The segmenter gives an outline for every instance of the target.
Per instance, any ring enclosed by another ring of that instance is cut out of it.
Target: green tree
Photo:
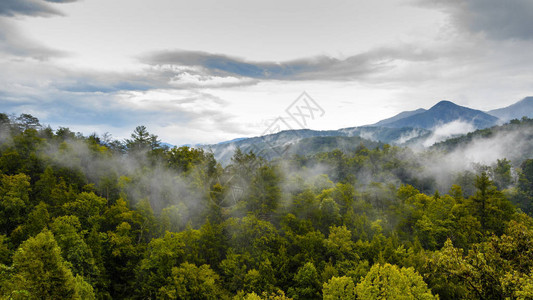
[[[79,292],[81,288],[84,294],[90,293],[83,279],[76,279],[64,260],[61,255],[61,250],[56,242],[52,233],[48,230],[44,230],[35,237],[31,237],[21,245],[14,255],[13,260],[13,267],[15,271],[13,281],[15,290],[24,290],[28,292],[31,298],[52,299],[81,299]]]
[[[313,263],[308,262],[298,270],[297,274],[294,277],[294,285],[288,290],[288,294],[296,300],[301,299],[320,299],[321,284],[318,273]]]
[[[137,213],[140,227],[139,230],[139,234],[138,241],[144,240],[146,242],[150,241],[156,230],[156,220],[150,202],[147,198],[142,198],[137,204],[135,208]]]
[[[10,126],[11,121],[8,115],[4,113],[0,113],[0,129],[4,129],[4,127],[6,127]]]
[[[253,269],[248,271],[244,278],[244,282],[243,287],[245,291],[250,292],[255,292],[259,293],[264,292],[270,293],[275,291],[275,275],[273,270],[272,265],[268,259],[260,263],[259,270]]]
[[[111,296],[122,298],[127,297],[133,293],[133,291],[130,287],[130,284],[135,280],[135,269],[141,257],[139,245],[135,243],[134,233],[132,231],[131,225],[127,222],[123,222],[118,225],[114,231],[107,231],[108,238],[106,258],[106,267],[112,280]]]
[[[24,174],[19,174],[11,176],[0,174],[0,227],[4,234],[8,234],[20,224],[24,222],[28,210],[30,205],[29,201],[30,181],[30,177]]]
[[[252,215],[239,219],[233,218],[228,220],[226,229],[231,235],[230,239],[228,243],[236,254],[245,254],[251,256],[249,268],[259,268],[259,263],[265,259],[265,258],[274,257],[280,246],[280,237],[275,227],[270,222],[258,219],[258,218]]]
[[[299,193],[293,196],[291,205],[290,210],[293,216],[296,216],[300,219],[304,220],[308,220],[315,223],[316,227],[320,219],[320,209],[319,211],[320,200],[316,196],[311,189],[306,189]],[[300,234],[305,233],[298,230],[296,232]]]
[[[92,285],[85,281],[83,276],[79,275],[75,275],[75,279],[77,291],[78,294],[80,299],[85,300],[92,300],[96,299],[96,297],[94,289]]]
[[[104,212],[106,207],[107,199],[99,197],[93,193],[82,192],[76,196],[75,201],[65,203],[63,206],[65,213],[76,216],[78,217],[84,229],[88,229],[92,226],[99,224],[102,220],[101,216]]]
[[[167,163],[170,168],[178,171],[186,173],[190,171],[193,167],[200,164],[206,160],[206,155],[203,149],[199,148],[192,148],[185,146],[180,147],[175,147],[171,149],[166,153],[167,158]]]
[[[381,264],[375,264],[361,282],[356,285],[356,292],[358,299],[438,299],[438,297],[433,295],[419,274],[411,268],[398,268],[397,266],[389,264],[379,265]]]
[[[233,253],[231,248],[226,255],[226,258],[220,263],[219,267],[223,276],[224,286],[231,292],[236,292],[243,289],[245,277],[247,274],[247,260],[249,260],[249,255],[246,255]]]
[[[9,265],[10,265],[11,261],[11,251],[9,248],[7,237],[4,235],[0,234],[0,264]]]
[[[236,295],[233,299],[234,300],[292,300],[292,298],[287,297],[283,291],[282,290],[278,290],[275,292],[270,293],[266,292],[263,292],[259,294],[257,294],[254,292],[249,293],[245,294],[242,291]]]
[[[512,183],[513,180],[511,172],[511,168],[512,166],[510,161],[504,158],[505,159],[498,159],[493,169],[494,178],[494,182],[498,189],[502,190],[509,187]]]
[[[133,152],[153,150],[160,147],[160,142],[157,136],[148,132],[147,128],[143,125],[136,127],[134,131],[131,135],[131,139],[126,139],[125,143],[128,150]]]
[[[71,268],[74,274],[83,276],[87,278],[95,278],[99,275],[95,263],[91,249],[88,246],[83,238],[81,230],[81,225],[78,218],[75,216],[62,216],[57,218],[50,224],[50,228],[58,244],[62,251],[63,258],[71,264]]]
[[[28,237],[36,235],[42,231],[49,224],[50,218],[47,207],[49,207],[43,202],[38,203],[29,214],[25,223],[17,227],[11,234],[12,239],[17,245],[28,238]]]
[[[172,268],[172,275],[167,279],[167,283],[159,290],[161,298],[168,299],[219,299],[223,296],[224,292],[219,283],[219,276],[207,265],[197,266],[186,262],[177,267]]]
[[[497,190],[493,183],[485,172],[482,172],[482,174],[476,178],[476,182],[475,184],[477,191],[475,195],[468,199],[473,202],[474,209],[474,215],[479,219],[483,229],[492,231],[498,234],[502,233],[505,226],[505,222],[509,220],[514,212],[514,208],[501,192]]]
[[[15,124],[18,126],[21,131],[24,131],[28,129],[33,129],[35,130],[41,128],[41,125],[38,119],[30,114],[26,114],[24,113],[15,119]]]
[[[324,300],[346,300],[355,299],[355,285],[353,280],[349,277],[344,276],[342,277],[332,277],[328,282],[324,283],[322,291]]]
[[[225,254],[227,250],[227,242],[223,226],[216,224],[212,224],[209,220],[200,228],[198,242],[200,251],[199,255],[204,261],[210,265],[217,266],[224,258]]]
[[[326,248],[328,252],[328,256],[334,261],[353,260],[358,260],[358,257],[354,250],[355,248],[355,244],[352,240],[352,236],[350,230],[347,229],[346,226],[332,226],[328,237],[325,243]]]
[[[471,245],[471,249],[466,253],[461,249],[454,247],[449,239],[440,251],[435,252],[428,261],[430,280],[434,290],[446,298],[508,299],[517,296],[516,292],[521,291],[525,293],[532,282],[530,276],[533,265],[533,230],[524,224],[516,221],[510,221],[502,236],[493,236],[484,242]]]
[[[171,205],[164,208],[161,212],[159,219],[160,228],[160,232],[163,236],[166,231],[173,232],[179,232],[185,228],[188,212],[188,208],[181,202],[176,205]]]
[[[319,229],[324,233],[327,234],[328,230],[331,226],[339,225],[341,220],[340,209],[337,203],[330,197],[325,197],[321,202],[319,207],[320,213],[320,225]]]
[[[247,204],[247,210],[256,213],[258,217],[264,220],[270,220],[273,212],[278,208],[281,197],[281,190],[279,186],[281,180],[280,176],[275,168],[266,165],[259,168],[256,175],[252,180],[251,187],[251,194]]]
[[[166,279],[171,276],[173,267],[177,266],[184,262],[185,256],[185,243],[182,238],[183,234],[179,234],[167,232],[164,237],[151,240],[147,247],[142,260],[139,266],[139,271],[137,275],[137,280],[140,284],[139,288],[145,297],[155,297],[162,286],[165,285]]]
[[[517,187],[517,194],[515,197],[515,202],[522,210],[530,215],[533,215],[533,159],[528,159],[523,161],[519,173],[519,177]]]

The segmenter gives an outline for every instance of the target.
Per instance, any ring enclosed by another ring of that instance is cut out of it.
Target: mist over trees
[[[83,135],[62,127],[56,130],[41,125],[38,119],[26,113],[17,117],[0,114],[0,296],[6,299],[311,299],[529,299],[533,297],[533,155],[521,148],[488,164],[453,163],[468,151],[460,146],[480,138],[492,138],[491,143],[509,143],[501,137],[520,132],[521,144],[531,145],[532,120],[527,118],[444,142],[428,150],[420,151],[387,145],[369,149],[362,144],[349,151],[336,150],[309,155],[299,154],[267,161],[253,152],[236,151],[229,165],[223,167],[208,150],[185,147],[166,148],[145,126],[137,126],[129,139],[118,141],[107,135]]]

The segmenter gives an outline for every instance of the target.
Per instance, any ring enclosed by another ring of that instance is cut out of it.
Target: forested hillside
[[[525,142],[529,142],[533,140],[533,119],[525,117],[520,120],[516,119],[512,120],[508,123],[501,126],[496,126],[489,128],[482,129],[471,132],[459,137],[451,138],[445,141],[435,144],[433,148],[449,151],[455,150],[461,147],[472,143],[482,139],[505,140],[508,141],[510,136],[516,141]],[[532,147],[527,147],[518,152],[522,156],[533,156]],[[513,148],[517,148],[515,144]]]
[[[301,155],[268,161],[251,152],[236,150],[229,165],[223,168],[209,151],[185,147],[168,149],[143,126],[137,127],[128,140],[117,141],[108,136],[84,136],[62,127],[56,130],[41,125],[35,117],[25,114],[16,117],[0,113],[0,296],[5,299],[355,299],[531,299],[533,295],[533,157],[527,153],[522,157],[507,157],[504,150],[515,148],[516,144],[506,144],[493,153],[499,159],[483,164],[453,155],[461,140],[450,141],[448,146],[421,152],[385,144],[368,147],[362,144],[338,150]],[[529,128],[532,120],[525,118],[499,128],[508,137]],[[490,143],[498,143],[499,135],[493,135]]]
[[[238,147],[245,152],[253,151],[263,157],[272,158],[289,155],[312,155],[322,152],[335,150],[336,148],[353,151],[360,143],[370,148],[374,148],[381,143],[385,143],[397,145],[414,144],[430,136],[431,131],[419,128],[390,128],[384,127],[364,126],[322,131],[305,129],[295,130],[286,130],[273,134],[258,137],[238,139],[237,141],[232,141],[211,145],[201,145],[200,147],[208,151],[212,151],[218,162],[225,166],[231,162],[231,158]]]

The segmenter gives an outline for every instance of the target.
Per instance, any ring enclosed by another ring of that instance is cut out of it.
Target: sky
[[[488,110],[510,105],[533,93],[533,0],[415,0],[351,1],[282,0],[257,1],[235,0],[0,0],[0,111],[13,114],[30,113],[55,129],[61,126],[86,134],[107,132],[117,139],[128,138],[137,125],[144,125],[163,141],[175,145],[216,143],[236,138],[256,136],[288,128],[335,129],[371,124],[406,110],[430,107],[444,99],[476,109]],[[298,122],[297,112],[307,112],[307,123]]]

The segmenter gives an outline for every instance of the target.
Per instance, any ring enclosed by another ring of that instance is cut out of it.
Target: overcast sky
[[[373,123],[405,110],[428,108],[443,99],[481,110],[488,110],[509,105],[533,93],[533,0],[463,0],[303,1],[193,0],[0,0],[0,111],[18,114],[29,113],[55,128],[61,125],[86,134],[110,132],[115,138],[127,138],[137,125],[143,125],[166,142],[178,145],[188,143],[213,143],[235,138],[260,135],[280,116],[288,127],[299,128],[285,111],[304,90],[325,113],[304,125],[313,129],[335,129]]]

